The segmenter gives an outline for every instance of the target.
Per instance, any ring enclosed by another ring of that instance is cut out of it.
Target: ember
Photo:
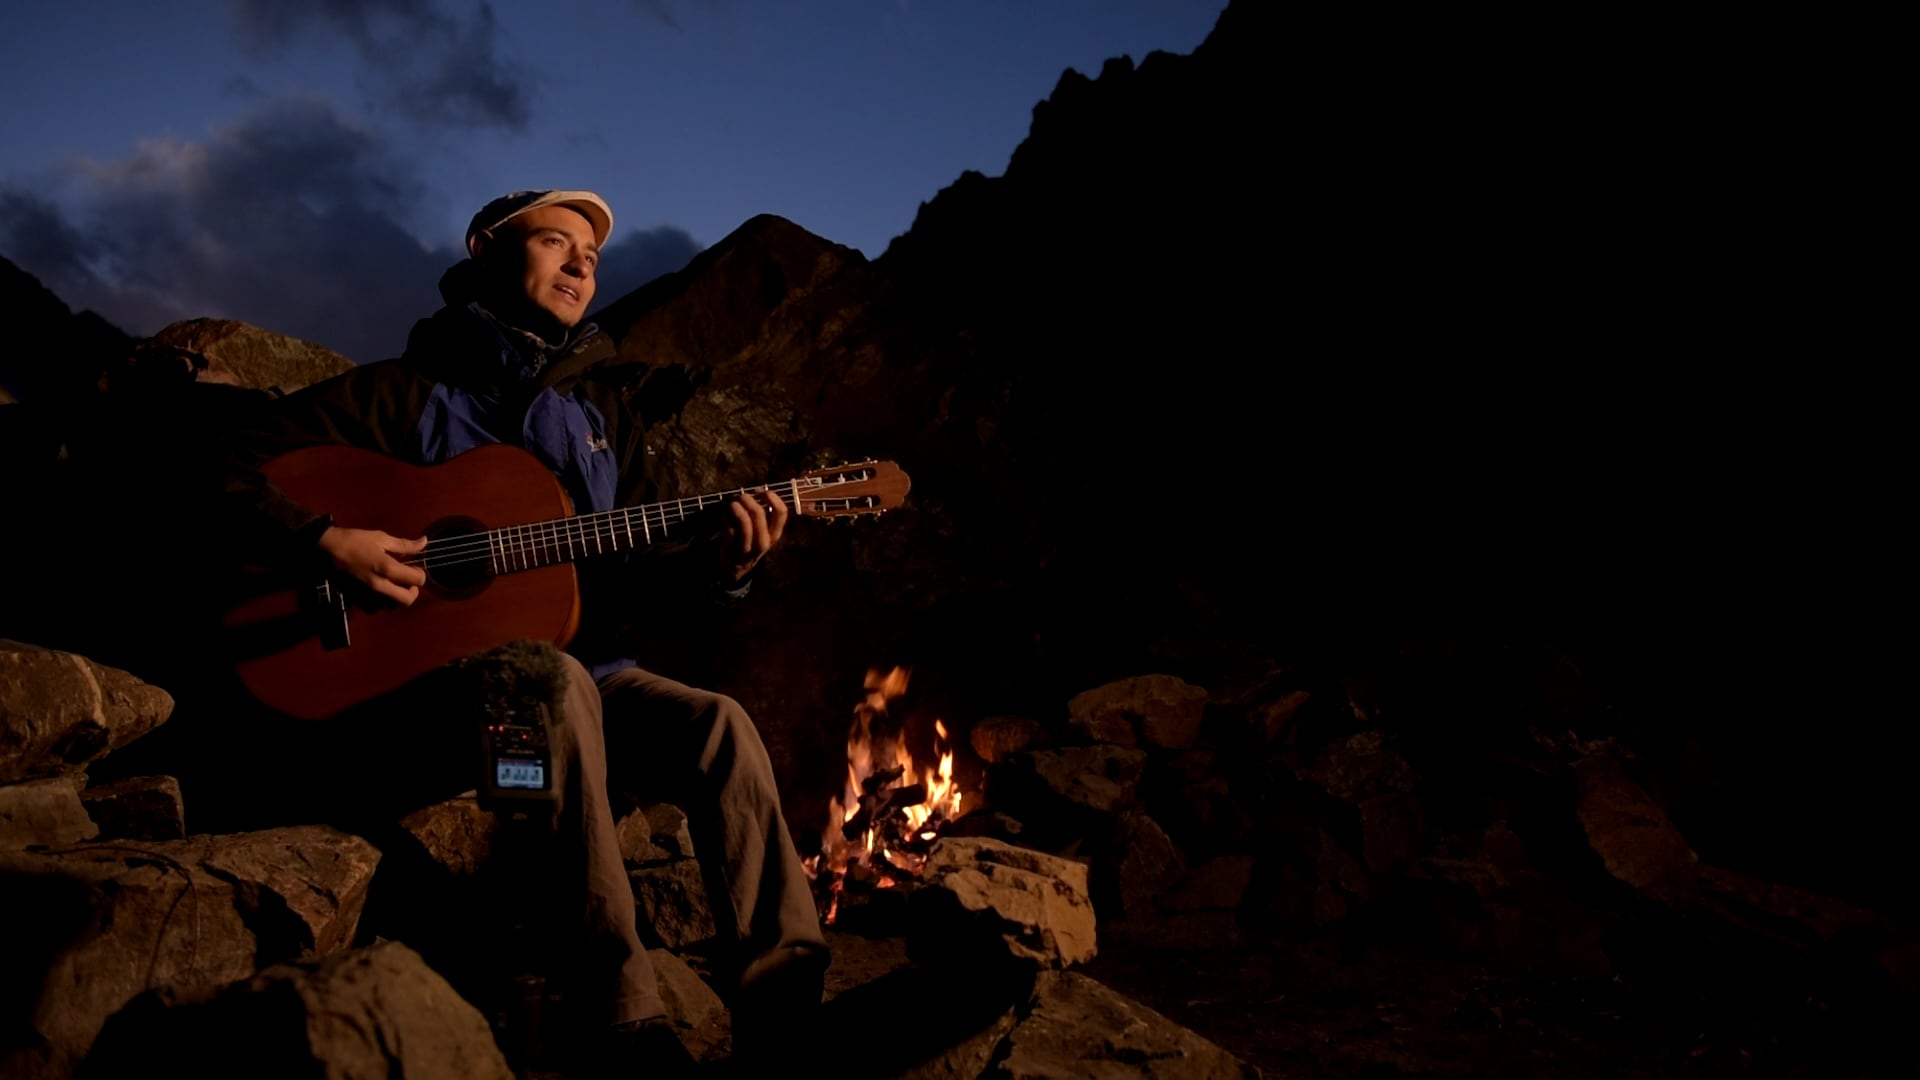
[[[888,706],[907,691],[910,669],[896,667],[889,671],[869,670],[865,680],[866,699],[856,707],[848,738],[846,781],[843,796],[831,800],[819,854],[804,860],[826,923],[832,924],[838,916],[842,897],[851,881],[872,890],[913,884],[924,866],[926,852],[945,824],[959,818],[963,797],[953,779],[953,754],[944,722],[934,721],[936,767],[918,768],[909,753],[904,727],[888,715]]]

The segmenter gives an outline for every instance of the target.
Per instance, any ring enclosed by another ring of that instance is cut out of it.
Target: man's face
[[[548,205],[512,218],[488,244],[506,246],[500,253],[506,266],[513,266],[518,255],[519,284],[526,299],[566,328],[580,323],[594,297],[599,253],[592,228],[586,217],[566,207]]]

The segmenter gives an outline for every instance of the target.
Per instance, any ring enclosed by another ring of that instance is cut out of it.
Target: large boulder
[[[1591,847],[1600,857],[1609,874],[1655,900],[1673,904],[1691,896],[1698,871],[1698,857],[1662,807],[1631,779],[1619,761],[1602,755],[1579,760],[1574,767],[1577,786],[1576,812]]]
[[[90,816],[73,782],[64,778],[47,778],[11,784],[0,784],[0,850],[24,848],[35,846],[59,846],[94,838],[101,832]]]
[[[921,882],[912,894],[908,947],[911,958],[926,966],[980,972],[1059,970],[1092,958],[1096,953],[1096,918],[1085,864],[984,837],[942,838],[929,850]]]
[[[149,840],[157,841],[183,839],[186,834],[183,796],[177,779],[169,776],[138,776],[87,787],[79,796],[89,816],[98,827],[103,838]]]
[[[1039,979],[1032,1001],[1019,1022],[1007,1035],[993,1075],[1020,1080],[1065,1076],[1136,1077],[1164,1080],[1251,1080],[1260,1074],[1221,1047],[1151,1009],[1078,972],[1056,972]]]
[[[379,853],[365,840],[327,828],[307,826],[164,842],[115,841],[71,846],[57,853],[0,852],[0,894],[7,897],[9,915],[0,974],[0,998],[9,1013],[0,1024],[25,1036],[0,1055],[0,1076],[66,1077],[85,1053],[105,1020],[141,991],[161,987],[211,987],[249,976],[262,966],[325,955],[352,943]]]
[[[1206,690],[1171,675],[1157,674],[1124,679],[1076,694],[1068,703],[1071,728],[1093,740],[1127,746],[1140,744],[1163,749],[1186,749],[1192,747],[1197,739],[1209,695]]]
[[[169,718],[174,701],[165,690],[148,684],[125,671],[96,663],[80,655],[0,638],[0,782],[74,771],[143,735]]]
[[[168,987],[147,991],[113,1016],[103,1028],[80,1074],[87,1080],[141,1080],[154,1074],[156,1060],[168,1063],[165,1071],[208,1076],[392,1077],[413,1080],[511,1080],[513,1075],[485,1017],[405,944],[385,942],[312,961],[274,965],[248,978],[219,987]]]

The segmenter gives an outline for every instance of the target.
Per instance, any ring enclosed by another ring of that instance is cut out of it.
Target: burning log
[[[916,885],[929,848],[945,825],[959,817],[962,798],[952,776],[953,751],[944,745],[948,735],[943,723],[935,721],[937,769],[916,767],[900,730],[885,731],[886,705],[907,690],[907,670],[898,667],[885,675],[870,670],[866,682],[868,697],[858,708],[848,737],[846,796],[831,801],[820,854],[805,861],[823,921],[832,924],[848,891],[907,890]]]
[[[897,814],[904,820],[907,809],[925,804],[927,797],[926,784],[911,784],[903,786],[888,788],[875,792],[871,787],[861,795],[858,811],[841,828],[843,838],[851,842],[870,829],[879,828]],[[904,773],[902,767],[888,770],[889,779],[896,780]]]

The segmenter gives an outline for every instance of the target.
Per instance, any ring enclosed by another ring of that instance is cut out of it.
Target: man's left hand
[[[722,534],[720,546],[727,558],[727,570],[734,584],[744,580],[762,558],[782,537],[790,512],[783,500],[771,490],[754,493],[737,493],[729,506],[733,524]]]

